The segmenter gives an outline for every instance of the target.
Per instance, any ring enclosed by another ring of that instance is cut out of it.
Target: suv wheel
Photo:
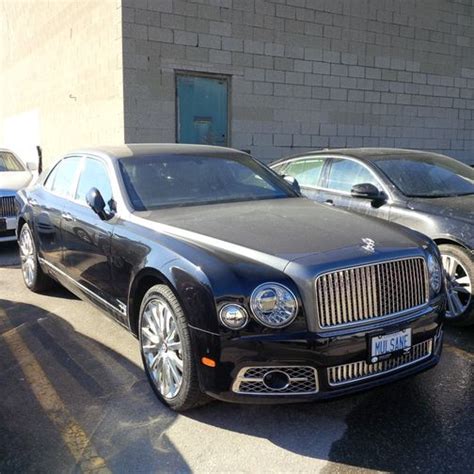
[[[441,253],[443,265],[445,271],[447,283],[448,305],[446,317],[448,322],[458,325],[463,326],[474,324],[474,290],[473,286],[474,278],[474,259],[471,253],[467,250],[461,247],[454,245],[440,245],[439,249]]]
[[[197,374],[196,363],[192,349],[189,331],[184,313],[173,292],[166,285],[155,285],[147,291],[142,301],[140,310],[139,335],[142,359],[148,379],[155,393],[162,402],[174,410],[183,411],[199,405],[206,401],[207,397],[200,391]]]

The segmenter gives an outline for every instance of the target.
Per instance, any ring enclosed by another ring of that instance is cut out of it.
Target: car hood
[[[463,221],[474,225],[474,195],[467,195],[465,196],[458,196],[439,198],[420,198],[412,199],[408,202],[408,206],[412,209],[421,212],[444,217]]]
[[[147,220],[152,229],[154,222],[157,230],[183,238],[214,249],[221,247],[222,251],[230,250],[228,244],[232,246],[230,251],[235,253],[237,247],[243,253],[252,258],[251,252],[256,252],[260,255],[266,254],[287,262],[307,258],[312,255],[343,249],[354,257],[366,256],[368,252],[363,247],[362,238],[369,238],[375,241],[376,253],[390,252],[421,247],[422,239],[418,234],[402,227],[377,219],[358,215],[323,205],[304,198],[279,199],[176,208],[135,213],[136,216]]]
[[[29,172],[25,171],[4,171],[0,173],[0,194],[15,194],[19,190],[27,186],[32,180],[32,176]]]

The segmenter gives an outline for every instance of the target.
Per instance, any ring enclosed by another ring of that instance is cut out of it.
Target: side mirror
[[[385,193],[381,192],[377,187],[370,183],[363,183],[361,184],[357,184],[352,187],[351,192],[351,196],[355,198],[359,198],[366,199],[374,201],[384,201],[386,198]]]
[[[36,163],[32,162],[27,162],[26,165],[27,169],[32,172],[37,171],[38,169],[38,165]]]
[[[106,204],[100,192],[97,188],[93,187],[88,192],[86,195],[86,201],[90,208],[98,215],[101,220],[108,220],[112,215],[105,210]]]
[[[301,191],[300,186],[297,180],[297,179],[292,176],[288,175],[281,175],[286,182],[290,185],[295,192],[299,195],[301,194]]]

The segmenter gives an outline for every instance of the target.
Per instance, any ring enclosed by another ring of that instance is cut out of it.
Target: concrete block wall
[[[474,8],[471,0],[192,0],[122,0],[125,140],[129,142],[175,141],[175,70],[228,74],[231,78],[231,146],[250,150],[256,156],[267,161],[302,150],[325,147],[390,146],[426,149],[444,152],[469,162],[474,162]]]
[[[121,0],[64,0],[52,1],[38,0],[30,1],[0,0],[0,146],[7,146],[15,149],[25,161],[36,160],[36,145],[42,145],[45,165],[52,163],[59,155],[77,147],[108,143],[122,143],[124,139]]]

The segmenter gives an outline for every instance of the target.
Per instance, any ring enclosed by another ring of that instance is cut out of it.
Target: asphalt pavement
[[[216,402],[184,414],[174,414],[155,399],[142,370],[137,341],[125,330],[88,304],[59,287],[44,295],[33,294],[24,287],[18,263],[16,244],[1,244],[0,249],[0,473],[19,472],[61,473],[90,472],[143,473],[154,472],[349,472],[367,470],[406,473],[474,473],[474,329],[447,329],[442,360],[436,368],[412,378],[356,395],[321,403],[263,406],[227,404]]]

